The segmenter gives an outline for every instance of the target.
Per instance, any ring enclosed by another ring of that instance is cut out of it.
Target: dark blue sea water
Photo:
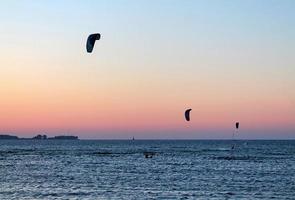
[[[0,199],[133,199],[295,199],[295,141],[236,141],[236,149],[231,151],[232,141],[142,141],[138,140],[132,141],[66,141],[48,140],[44,141],[32,140],[0,140]],[[144,151],[156,152],[155,157],[147,159],[143,156]]]

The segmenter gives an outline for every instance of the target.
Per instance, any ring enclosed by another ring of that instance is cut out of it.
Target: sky
[[[247,1],[231,0],[215,0],[177,1],[171,0],[147,1],[141,0],[95,1],[83,0],[22,1],[0,1],[0,133],[29,137],[41,133],[52,135],[76,135],[83,139],[129,139],[133,136],[137,139],[231,139],[236,120],[240,122],[239,139],[295,139],[295,56],[295,1],[279,0],[251,0]],[[92,54],[86,53],[85,45],[88,34],[101,32],[101,40],[97,42]],[[184,120],[184,111],[188,108],[192,109],[190,123]]]

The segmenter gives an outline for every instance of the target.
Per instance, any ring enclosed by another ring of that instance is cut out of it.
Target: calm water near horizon
[[[0,200],[11,199],[295,199],[295,140],[264,140],[236,141],[236,149],[231,152],[232,141],[220,140],[137,140],[133,141],[121,140],[60,140],[0,140]],[[153,158],[147,159],[142,154],[147,151],[157,153]]]

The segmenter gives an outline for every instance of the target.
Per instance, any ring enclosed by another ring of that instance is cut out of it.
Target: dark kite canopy
[[[101,35],[98,33],[93,34],[89,35],[87,40],[86,47],[87,52],[90,53],[92,52],[95,44],[95,41],[100,39]]]
[[[239,127],[239,122],[235,122],[237,123],[235,125],[237,130]]]
[[[185,112],[185,119],[188,121],[190,121],[190,111],[193,109],[187,109]]]

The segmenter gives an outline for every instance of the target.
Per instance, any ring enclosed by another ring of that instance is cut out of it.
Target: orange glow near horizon
[[[178,1],[168,7],[162,3],[147,4],[143,2],[134,2],[128,6],[117,3],[111,6],[105,2],[83,3],[84,9],[80,10],[81,2],[71,3],[71,9],[57,6],[50,2],[40,4],[31,2],[35,7],[23,2],[17,7],[7,2],[0,6],[0,22],[2,26],[0,41],[0,134],[9,133],[26,136],[42,132],[53,134],[69,132],[85,138],[106,138],[113,133],[112,138],[127,138],[131,135],[140,138],[149,138],[152,131],[154,138],[171,138],[226,138],[233,128],[235,121],[240,121],[244,139],[250,134],[265,130],[261,135],[268,139],[268,131],[277,132],[269,137],[295,138],[295,92],[294,33],[290,27],[294,27],[293,9],[277,13],[273,16],[262,15],[261,7],[250,14],[242,7],[202,3],[205,9],[197,2],[186,2]],[[85,44],[88,33],[101,32],[102,38],[97,43],[92,54],[86,54]],[[192,108],[191,121],[186,123],[183,115],[186,108]],[[205,135],[211,131],[212,135]]]

